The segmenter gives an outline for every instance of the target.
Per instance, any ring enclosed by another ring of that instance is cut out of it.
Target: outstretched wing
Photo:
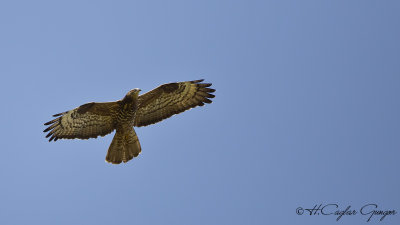
[[[201,83],[203,79],[201,80],[189,81],[185,82],[171,83],[162,85],[138,97],[138,108],[136,114],[134,125],[138,127],[153,124],[189,109],[198,106],[202,106],[206,103],[211,103],[210,98],[216,97],[211,93],[215,91],[215,89],[208,88],[213,84],[209,83]]]
[[[93,102],[82,105],[72,110],[54,115],[52,116],[58,117],[44,124],[49,126],[43,132],[49,132],[46,137],[49,141],[61,139],[72,139],[77,138],[82,139],[95,138],[100,135],[103,136],[112,132],[115,128],[115,114],[119,106],[118,102],[113,102],[97,103]]]

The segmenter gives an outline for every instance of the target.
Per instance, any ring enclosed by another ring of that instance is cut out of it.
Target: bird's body
[[[140,143],[133,127],[146,126],[157,122],[194,107],[213,102],[209,98],[216,97],[210,93],[216,90],[208,88],[212,84],[200,83],[204,80],[191,81],[165,84],[145,94],[139,96],[140,89],[134,89],[128,92],[125,97],[121,100],[113,102],[95,103],[96,102],[87,103],[67,112],[54,115],[55,119],[46,123],[49,127],[44,130],[44,132],[49,132],[46,137],[49,137],[49,141],[61,139],[72,139],[77,138],[82,139],[95,138],[99,136],[104,136],[116,130],[115,135],[111,143],[106,157],[106,161],[111,163],[118,164],[122,162],[127,162],[134,157],[138,156],[141,151]]]

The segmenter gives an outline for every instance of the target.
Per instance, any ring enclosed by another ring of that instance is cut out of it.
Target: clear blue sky
[[[276,1],[0,1],[0,85],[1,103],[0,224],[195,224],[366,224],[367,216],[347,216],[337,222],[334,216],[300,216],[295,213],[298,207],[311,208],[316,204],[337,203],[343,211],[350,204],[355,210],[368,203],[379,204],[379,209],[400,211],[399,153],[400,145],[400,1],[308,1]],[[191,110],[152,126],[136,129],[143,149],[142,154],[127,164],[111,165],[105,162],[105,155],[114,133],[102,138],[87,140],[64,140],[48,143],[42,130],[53,114],[65,111],[90,101],[111,101],[121,99],[130,89],[140,88],[145,92],[163,83],[200,79],[212,82],[217,91],[213,104]],[[400,214],[384,218],[383,224],[400,224]],[[369,224],[380,224],[375,216]]]

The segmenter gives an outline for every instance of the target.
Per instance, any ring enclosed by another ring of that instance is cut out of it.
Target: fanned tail
[[[134,157],[137,157],[141,151],[140,143],[136,134],[133,127],[126,127],[122,128],[117,128],[115,135],[111,143],[106,156],[106,161],[113,164],[119,164],[122,162],[126,163]]]

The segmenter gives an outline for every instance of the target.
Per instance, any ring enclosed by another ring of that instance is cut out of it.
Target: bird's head
[[[136,100],[138,97],[139,93],[141,90],[137,88],[130,90],[126,95],[124,98],[125,101],[129,101]]]
[[[138,88],[136,88],[131,90],[126,94],[129,96],[133,97],[137,97],[138,96],[140,91],[142,90]]]

